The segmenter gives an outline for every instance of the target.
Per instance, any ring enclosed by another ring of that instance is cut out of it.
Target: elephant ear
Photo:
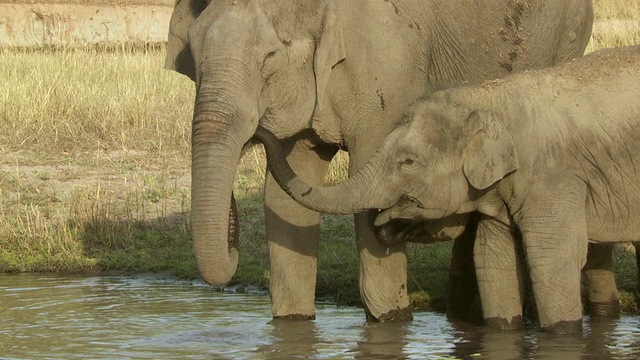
[[[314,69],[316,80],[316,97],[318,109],[321,109],[323,102],[325,89],[328,83],[331,72],[334,66],[346,57],[342,29],[335,3],[332,1],[326,1],[327,5],[325,11],[322,31],[316,46],[314,60]]]
[[[165,62],[165,68],[176,71],[187,76],[195,81],[195,62],[191,52],[188,40],[188,29],[191,24],[195,20],[208,4],[212,0],[177,0],[170,22],[168,37],[167,52]]]
[[[519,164],[513,138],[501,120],[494,113],[487,111],[473,111],[467,119],[468,132],[473,133],[465,151],[463,170],[468,181],[474,188],[482,190],[487,188],[518,168]]]

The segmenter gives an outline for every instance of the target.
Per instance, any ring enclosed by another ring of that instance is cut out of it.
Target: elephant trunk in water
[[[286,193],[299,203],[315,211],[339,214],[349,214],[375,208],[387,208],[394,204],[399,195],[392,191],[383,191],[378,178],[385,159],[380,153],[376,154],[358,174],[345,182],[331,187],[315,187],[301,180],[293,171],[287,162],[281,146],[275,136],[262,127],[258,127],[254,137],[264,144],[265,150],[267,155],[269,168],[274,178]]]

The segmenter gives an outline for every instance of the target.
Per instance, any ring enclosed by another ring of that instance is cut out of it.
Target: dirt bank
[[[103,43],[152,43],[165,42],[167,38],[168,27],[173,8],[169,6],[100,6],[57,4],[5,4],[0,4],[0,47],[21,47],[66,46]]]

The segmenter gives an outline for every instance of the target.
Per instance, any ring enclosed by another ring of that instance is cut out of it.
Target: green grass
[[[194,98],[193,84],[186,77],[162,69],[164,49],[124,46],[48,50],[0,50],[0,77],[6,85],[0,93],[0,186],[0,272],[54,271],[58,272],[111,271],[135,272],[168,271],[185,278],[197,277],[189,233],[190,186],[189,182],[191,115]],[[256,147],[242,159],[235,185],[240,214],[241,233],[239,269],[232,281],[241,284],[267,285],[269,276],[269,264],[265,237],[262,189],[265,171],[265,157],[260,147]],[[333,300],[340,304],[360,304],[358,289],[358,261],[351,216],[324,215],[321,233],[317,292],[319,298]],[[409,244],[409,289],[418,307],[442,310],[451,249],[450,243],[428,245]],[[640,1],[602,0],[595,2],[597,22],[588,52],[605,47],[640,43],[636,20],[640,17]],[[627,309],[638,309],[633,293],[636,282],[634,254],[619,247],[616,251],[616,275]],[[331,165],[326,181],[331,183],[345,179],[348,160],[341,152]],[[636,28],[603,21],[635,19]],[[140,1],[134,2],[171,5],[173,1]],[[130,4],[131,0],[114,0],[108,4]]]

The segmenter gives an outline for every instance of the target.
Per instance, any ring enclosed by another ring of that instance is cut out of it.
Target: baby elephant
[[[640,230],[640,46],[599,51],[553,68],[517,74],[478,86],[443,90],[418,101],[398,127],[387,138],[378,152],[359,173],[344,183],[331,187],[312,187],[293,174],[276,145],[271,147],[269,134],[261,128],[255,135],[265,143],[271,172],[284,190],[298,202],[317,211],[346,214],[373,208],[385,209],[376,220],[377,226],[393,218],[437,219],[476,211],[481,214],[474,252],[484,321],[502,328],[518,327],[522,314],[520,285],[522,277],[517,262],[515,232],[521,233],[540,324],[544,331],[567,333],[581,331],[580,273],[586,259],[588,240],[599,243],[637,240]]]

